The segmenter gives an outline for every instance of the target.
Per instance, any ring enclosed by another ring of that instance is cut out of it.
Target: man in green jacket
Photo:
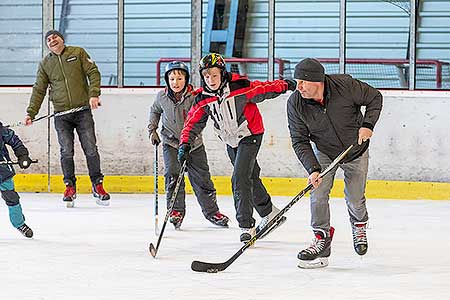
[[[55,116],[55,126],[60,146],[61,164],[66,188],[63,199],[69,207],[73,207],[76,196],[76,182],[74,160],[74,129],[76,130],[85,155],[92,185],[93,196],[97,198],[97,204],[107,206],[109,202],[110,196],[102,187],[103,177],[100,166],[100,159],[96,143],[96,138],[93,118],[91,109],[97,109],[101,104],[99,97],[101,76],[96,65],[83,48],[70,46],[65,46],[62,34],[55,30],[50,30],[45,35],[46,43],[51,52],[40,63],[27,112],[25,123],[31,125],[40,108],[49,85],[50,87],[50,99],[53,104],[55,113],[62,112],[76,108],[80,108],[76,112]]]

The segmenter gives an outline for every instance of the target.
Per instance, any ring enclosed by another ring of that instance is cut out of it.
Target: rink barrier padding
[[[414,200],[450,200],[450,183],[430,182],[382,181],[384,180],[369,180],[367,184],[366,193],[366,198],[387,199]],[[154,183],[153,176],[126,176],[114,175],[112,176],[105,176],[104,181],[105,189],[110,193],[153,193]],[[274,196],[294,196],[303,188],[307,185],[307,178],[286,178],[264,177],[262,179],[269,193]],[[48,185],[47,174],[17,174],[14,178],[15,187],[17,192],[48,192]],[[227,176],[213,176],[213,181],[215,185],[218,195],[231,195],[231,179]],[[77,193],[91,193],[91,184],[88,175],[77,176]],[[50,192],[55,193],[63,193],[65,187],[62,180],[62,175],[51,175],[50,182]],[[336,198],[344,198],[343,194],[344,184],[342,179],[336,179],[332,190],[331,197]],[[160,193],[164,194],[164,176],[159,176]],[[186,176],[186,193],[193,194],[192,188]]]

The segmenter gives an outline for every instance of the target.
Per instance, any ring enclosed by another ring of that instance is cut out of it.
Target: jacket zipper
[[[62,63],[61,57],[62,56],[58,55],[58,58],[61,69],[63,75],[66,88],[68,95],[70,108],[72,108],[72,100],[70,91],[66,75],[65,74],[64,69]]]
[[[342,146],[343,148],[344,146],[344,144],[338,134],[332,121],[327,113],[327,109],[325,106],[323,109],[323,112],[326,116],[330,123],[337,138],[340,142]]]

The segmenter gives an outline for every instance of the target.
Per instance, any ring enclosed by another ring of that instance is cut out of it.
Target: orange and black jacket
[[[256,104],[265,100],[277,97],[287,91],[296,89],[296,82],[293,80],[279,80],[262,82],[258,81],[250,81],[245,77],[238,74],[227,73],[227,82],[222,89],[215,93],[207,92],[205,88],[202,93],[197,96],[193,105],[189,112],[182,131],[180,139],[180,144],[184,143],[191,144],[204,128],[210,115],[214,123],[214,127],[221,140],[231,147],[237,147],[240,140],[248,136],[264,133],[264,127],[262,117]]]

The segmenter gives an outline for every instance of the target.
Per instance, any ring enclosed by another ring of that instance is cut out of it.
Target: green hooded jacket
[[[57,55],[53,53],[48,54],[41,62],[38,69],[36,81],[33,87],[31,98],[27,111],[28,114],[33,120],[38,113],[46,93],[47,88],[50,84],[50,99],[53,103],[55,113],[78,107],[89,105],[89,97],[98,97],[100,94],[100,88],[101,76],[96,64],[92,61],[87,53],[83,48],[71,46],[66,46],[61,54]]]

